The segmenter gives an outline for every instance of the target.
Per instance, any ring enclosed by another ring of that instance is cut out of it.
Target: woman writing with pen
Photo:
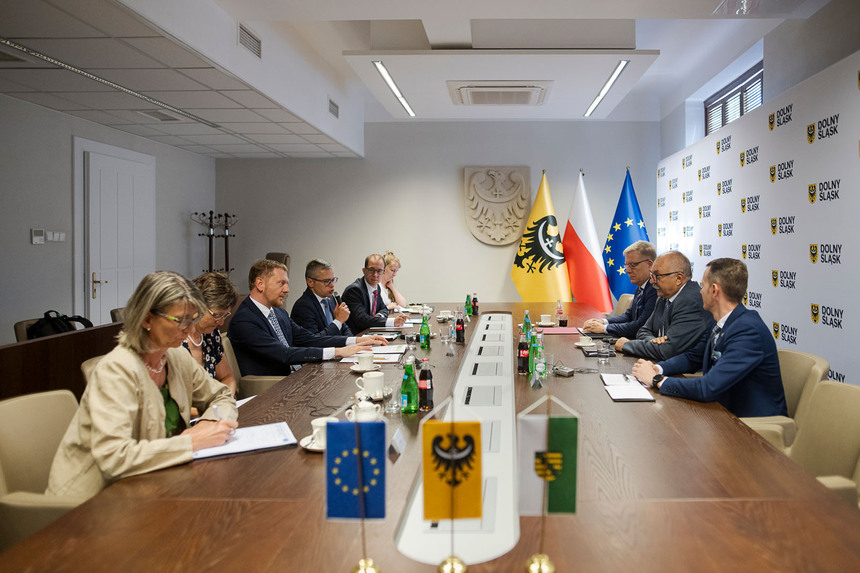
[[[87,385],[78,410],[65,434],[52,464],[47,495],[90,497],[118,479],[192,461],[193,451],[224,444],[236,427],[237,408],[228,388],[207,374],[185,349],[179,348],[194,323],[199,320],[206,307],[197,288],[183,276],[168,271],[158,271],[145,276],[132,295],[125,309],[125,322],[116,347],[87,372]],[[200,422],[190,427],[190,412],[192,405],[204,413]]]

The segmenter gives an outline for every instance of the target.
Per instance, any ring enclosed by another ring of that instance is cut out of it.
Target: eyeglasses
[[[633,269],[640,264],[647,261],[651,261],[651,259],[645,259],[635,262],[625,263],[625,265],[624,266],[628,268]]]
[[[326,286],[331,286],[337,282],[338,281],[338,277],[334,277],[330,279],[320,279],[312,278],[310,279],[314,281],[323,283]]]
[[[374,274],[383,274],[385,269],[384,268],[378,269],[380,268],[365,268],[364,270],[369,273]]]
[[[673,271],[675,272],[664,273],[660,273],[656,274],[652,272],[649,272],[651,279],[658,280],[663,277],[675,274],[678,274],[682,271]]]
[[[232,314],[231,312],[221,313],[217,313],[217,314],[210,309],[207,308],[207,310],[212,317],[217,321],[221,321],[226,319],[227,318]]]
[[[194,324],[198,322],[200,318],[200,315],[196,315],[192,317],[187,316],[180,318],[162,313],[161,312],[151,311],[152,314],[169,320],[177,324],[180,329],[184,329],[188,328],[192,324]]]

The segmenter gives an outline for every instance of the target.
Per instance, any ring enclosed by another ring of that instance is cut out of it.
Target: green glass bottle
[[[405,366],[403,379],[400,390],[401,398],[401,413],[415,413],[418,409],[418,387],[414,372],[414,357],[409,355]]]
[[[532,324],[530,318],[529,311],[525,309],[525,315],[523,319],[522,328],[522,332],[526,335],[526,339],[529,341],[531,340],[531,336]]]
[[[533,329],[531,335],[529,357],[529,374],[534,374],[535,370],[535,358],[537,357],[539,349],[539,345],[538,341],[537,334]]]
[[[422,322],[419,331],[420,343],[420,347],[423,349],[430,350],[430,338],[431,340],[430,328],[428,322],[428,315],[424,314]]]
[[[466,317],[467,316],[471,316],[472,314],[472,307],[471,296],[467,293],[465,301],[465,305],[464,309]]]

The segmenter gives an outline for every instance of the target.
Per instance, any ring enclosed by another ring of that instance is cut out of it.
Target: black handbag
[[[33,339],[76,330],[74,322],[82,324],[85,328],[89,328],[93,327],[92,322],[85,318],[78,315],[68,316],[62,314],[54,310],[49,310],[44,313],[44,317],[39,319],[27,329],[27,339]]]

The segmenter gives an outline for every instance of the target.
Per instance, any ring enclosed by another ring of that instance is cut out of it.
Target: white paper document
[[[374,364],[379,364],[398,363],[400,360],[400,354],[394,353],[378,354],[374,348]],[[346,363],[356,363],[358,358],[354,355],[344,358],[339,362]]]
[[[296,444],[296,439],[286,422],[279,422],[263,425],[237,428],[235,433],[225,445],[202,449],[193,453],[193,459],[203,459],[218,456],[272,448]]]
[[[407,348],[407,344],[393,344],[385,346],[376,346],[370,347],[375,356],[382,354],[401,354],[405,352]]]
[[[655,401],[655,399],[647,389],[638,384],[632,384],[610,385],[605,386],[605,390],[609,394],[613,401]]]
[[[627,385],[631,384],[640,385],[640,382],[636,378],[631,375],[620,374],[600,373],[601,379],[606,386],[617,385]]]

